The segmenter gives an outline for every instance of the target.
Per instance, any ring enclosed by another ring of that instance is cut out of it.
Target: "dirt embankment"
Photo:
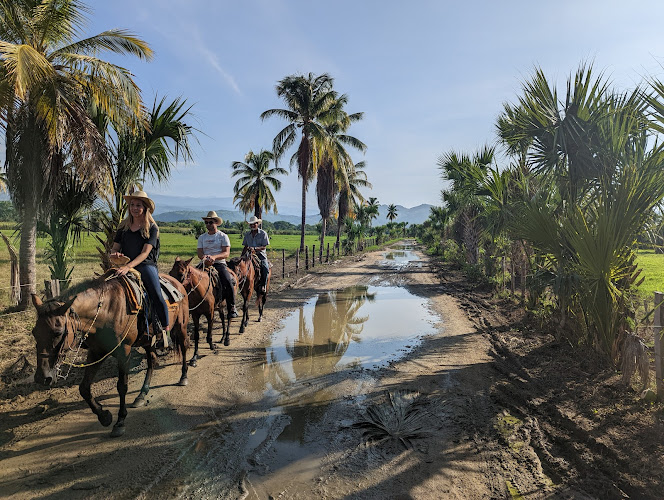
[[[220,347],[215,355],[205,346],[197,368],[189,369],[189,387],[175,387],[180,372],[176,362],[167,357],[156,375],[146,408],[130,409],[125,437],[111,440],[71,385],[45,390],[32,384],[20,386],[20,395],[9,393],[0,406],[0,492],[10,498],[389,498],[639,498],[661,498],[664,479],[664,431],[662,406],[642,403],[633,390],[621,386],[614,372],[598,370],[592,359],[570,348],[527,320],[518,307],[470,287],[458,273],[426,260],[395,268],[385,264],[383,251],[356,258],[344,258],[270,294],[263,323],[252,323],[242,337],[233,324],[230,347]],[[268,380],[276,387],[263,346],[289,315],[316,294],[361,284],[398,285],[427,300],[436,333],[382,370],[348,369],[303,378],[272,393],[264,391]],[[418,423],[407,448],[397,439],[369,445],[354,425],[372,404],[387,408],[389,395],[420,396],[411,416]],[[103,405],[117,413],[115,379],[106,374],[94,389]],[[130,402],[144,378],[138,369],[130,380]]]

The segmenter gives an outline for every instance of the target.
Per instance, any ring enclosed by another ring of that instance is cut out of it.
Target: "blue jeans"
[[[159,280],[159,274],[156,266],[149,264],[142,263],[136,266],[136,270],[140,273],[142,281],[152,304],[153,310],[165,330],[169,325],[169,317],[168,308],[161,292],[161,288]]]
[[[260,261],[261,273],[260,282],[260,286],[267,286],[267,280],[270,269],[269,262],[267,259],[261,259]]]

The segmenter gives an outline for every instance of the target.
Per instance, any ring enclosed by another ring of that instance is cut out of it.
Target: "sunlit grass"
[[[643,270],[642,275],[645,278],[639,289],[640,294],[648,297],[652,297],[655,291],[664,291],[664,254],[657,254],[651,250],[642,250],[638,252],[637,265]]]

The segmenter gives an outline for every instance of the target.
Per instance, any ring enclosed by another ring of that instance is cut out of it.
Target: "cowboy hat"
[[[248,220],[248,224],[250,225],[256,223],[260,224],[262,221],[262,219],[258,218],[254,215]]]
[[[219,225],[224,221],[217,214],[215,211],[209,211],[207,215],[208,216],[202,217],[203,221],[210,219],[214,220],[217,225]]]
[[[137,199],[143,202],[146,206],[150,213],[154,213],[155,208],[155,204],[153,200],[149,198],[147,194],[143,191],[137,191],[123,196],[128,205],[132,199]]]

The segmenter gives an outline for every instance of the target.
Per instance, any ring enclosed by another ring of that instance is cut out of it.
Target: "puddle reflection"
[[[318,377],[340,369],[369,368],[379,368],[398,358],[418,343],[423,336],[434,333],[434,321],[425,299],[412,295],[405,288],[395,287],[356,286],[342,290],[325,292],[310,300],[295,313],[286,318],[284,328],[274,334],[270,344],[266,348],[266,357],[269,385],[274,389],[310,377]]]

